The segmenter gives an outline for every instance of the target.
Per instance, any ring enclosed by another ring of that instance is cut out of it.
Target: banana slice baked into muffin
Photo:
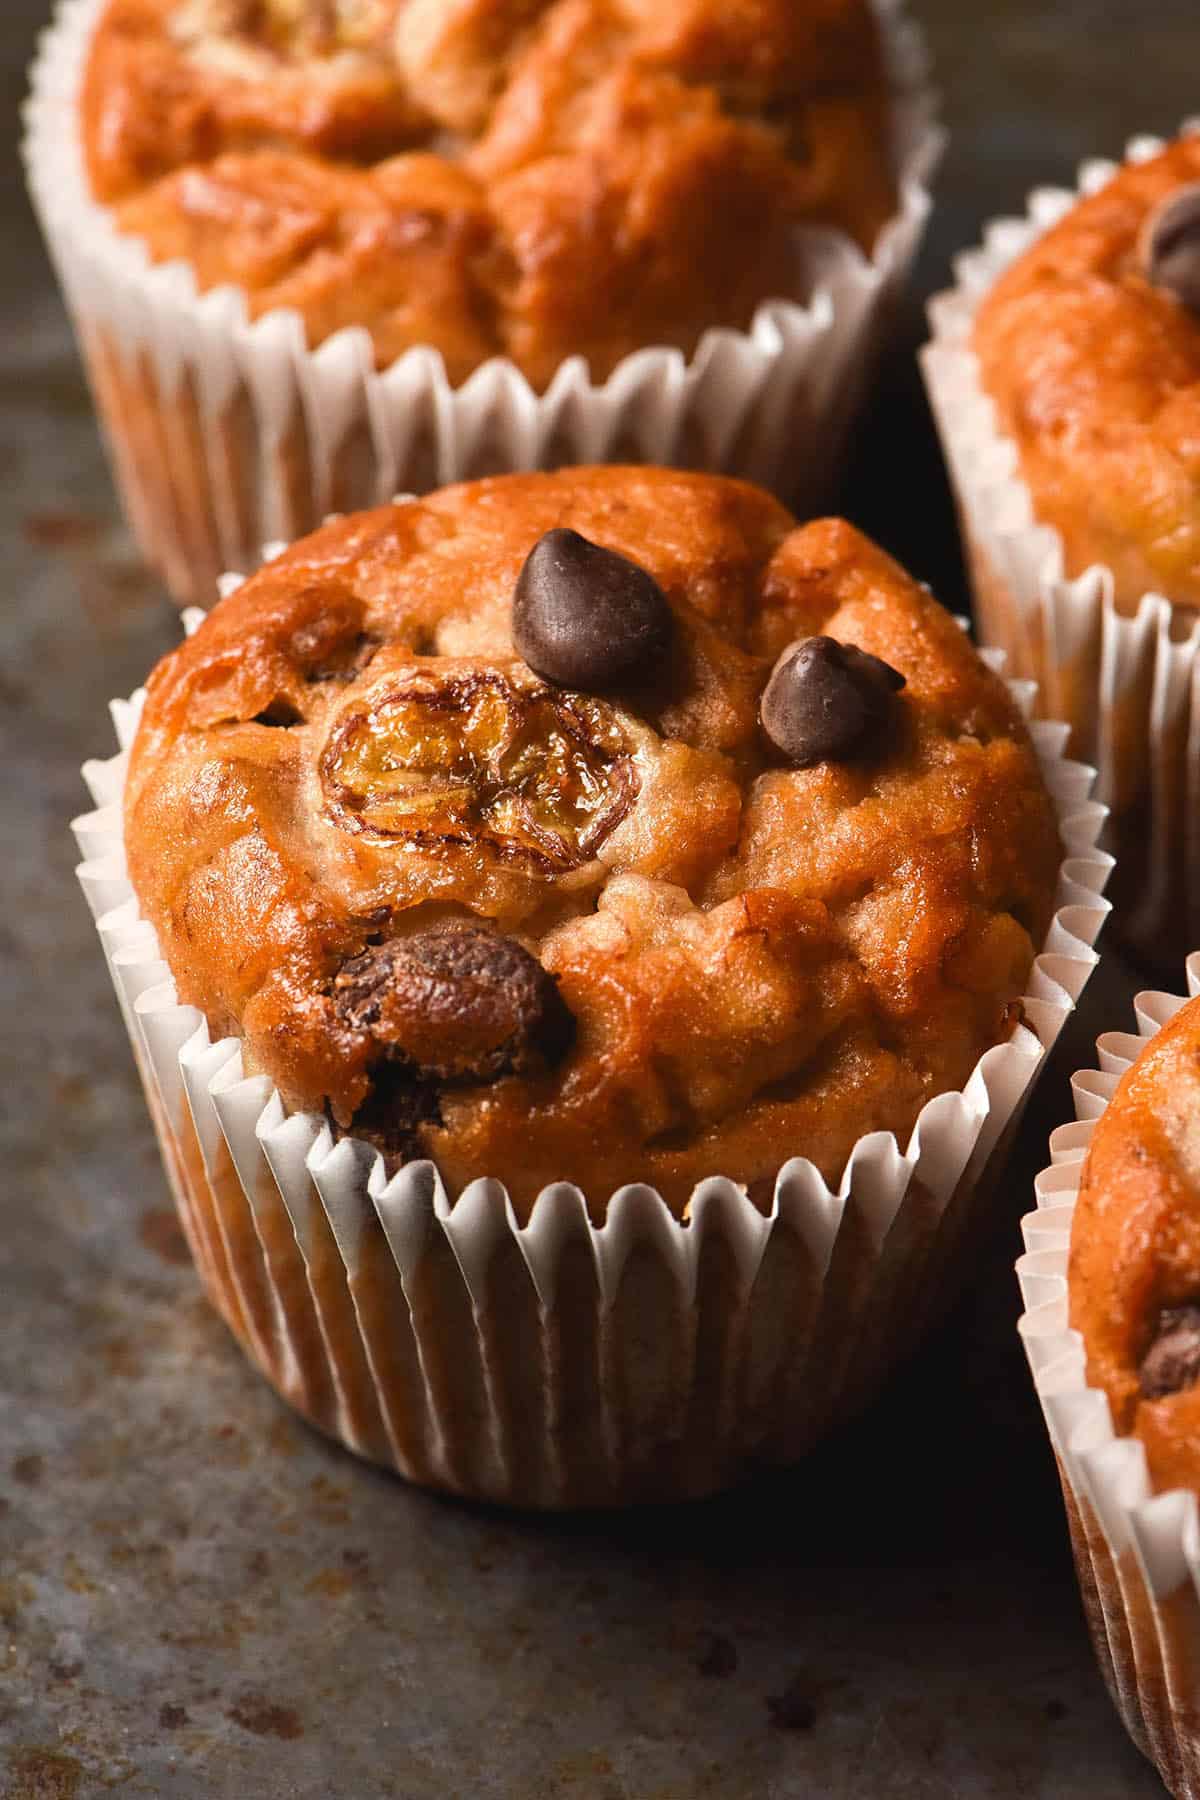
[[[396,1164],[428,1156],[453,1194],[483,1174],[503,1181],[522,1217],[548,1182],[578,1183],[597,1218],[622,1183],[651,1182],[678,1215],[703,1177],[727,1175],[769,1209],[779,1167],[803,1154],[835,1184],[857,1140],[876,1130],[906,1137],[930,1097],[962,1087],[984,1050],[1006,1037],[1052,913],[1062,851],[1051,799],[1012,697],[937,603],[859,533],[837,519],[802,526],[765,494],[743,484],[664,471],[608,468],[492,479],[333,522],[246,581],[153,674],[127,777],[125,835],[130,878],[184,1001],[243,1042],[246,1068],[268,1075],[291,1106],[326,1112],[338,1131],[366,1138]]]

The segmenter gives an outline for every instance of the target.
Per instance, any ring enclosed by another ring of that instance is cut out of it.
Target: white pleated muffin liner
[[[755,1467],[794,1461],[829,1424],[863,1401],[945,1298],[957,1251],[989,1190],[1033,1082],[1092,970],[1111,859],[1095,848],[1105,813],[1090,797],[1095,771],[1064,759],[1065,728],[1043,723],[1031,727],[1066,847],[1053,918],[1011,1038],[982,1055],[964,1090],[930,1100],[904,1149],[883,1131],[859,1140],[835,1189],[800,1155],[779,1169],[771,1210],[764,1215],[737,1184],[718,1176],[699,1184],[681,1221],[647,1185],[621,1187],[595,1224],[583,1193],[564,1181],[545,1188],[522,1226],[501,1183],[480,1178],[451,1200],[431,1162],[412,1163],[388,1180],[381,1156],[361,1140],[335,1140],[323,1116],[288,1112],[266,1077],[246,1077],[237,1038],[212,1041],[202,1013],[179,1002],[152,926],[140,916],[122,850],[122,798],[128,752],[145,698],[143,691],[111,707],[121,753],[83,769],[98,810],[76,821],[81,882],[93,911],[195,1261],[212,1298],[253,1360],[292,1405],[351,1448],[420,1482],[483,1498],[550,1507],[673,1499],[712,1491]],[[1012,684],[1025,714],[1033,704],[1029,684]]]
[[[1036,1179],[1037,1211],[1022,1221],[1026,1252],[1017,1265],[1024,1305],[1020,1328],[1060,1472],[1086,1613],[1103,1673],[1131,1736],[1157,1765],[1173,1795],[1200,1800],[1200,1523],[1194,1491],[1155,1492],[1140,1439],[1115,1434],[1106,1394],[1088,1385],[1083,1337],[1069,1325],[1069,1250],[1073,1216],[1091,1138],[1126,1069],[1187,999],[1162,992],[1142,992],[1135,999],[1137,1034],[1112,1032],[1097,1042],[1099,1069],[1079,1072],[1072,1081],[1077,1123],[1061,1126],[1050,1138],[1052,1165]],[[1200,995],[1200,952],[1187,962],[1188,998]]]
[[[1172,605],[1170,597],[1148,592],[1129,616],[1116,611],[1112,570],[1097,564],[1073,580],[1066,576],[1062,536],[1037,518],[1034,499],[1021,474],[1017,446],[999,431],[994,403],[984,391],[971,340],[977,311],[1000,276],[1073,207],[1105,185],[1122,165],[1106,160],[1089,160],[1080,169],[1077,189],[1041,187],[1030,194],[1025,218],[1003,218],[988,225],[982,246],[956,259],[957,287],[933,298],[928,311],[933,335],[920,360],[958,504],[981,641],[1005,650],[1013,675],[1036,680],[1044,713],[1071,726],[1071,752],[1098,767],[1098,796],[1109,808],[1122,892],[1113,925],[1122,937],[1156,963],[1179,960],[1200,935],[1200,613]],[[1144,162],[1164,149],[1164,140],[1141,135],[1128,143],[1125,162]],[[1182,130],[1200,130],[1195,119]]]
[[[76,326],[130,521],[144,553],[181,604],[209,604],[222,569],[252,569],[263,542],[303,536],[327,514],[385,502],[400,489],[420,492],[486,474],[575,463],[644,462],[692,467],[755,479],[810,511],[827,492],[932,204],[927,185],[943,144],[923,40],[897,0],[878,0],[893,81],[899,206],[868,259],[840,233],[807,228],[796,239],[807,299],[780,298],[760,307],[748,331],[711,330],[690,360],[674,349],[653,346],[627,357],[601,384],[592,384],[582,356],[566,360],[543,395],[505,358],[490,360],[457,389],[449,383],[440,352],[418,346],[378,373],[366,329],[345,329],[311,352],[300,313],[281,308],[251,323],[242,291],[228,285],[200,294],[186,262],[152,265],[143,242],[118,232],[111,213],[91,197],[82,148],[78,96],[91,38],[106,0],[62,0],[34,65],[23,150],[30,188]]]

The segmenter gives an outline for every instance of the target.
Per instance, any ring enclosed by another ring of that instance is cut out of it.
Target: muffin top
[[[1128,614],[1148,591],[1190,607],[1200,605],[1200,207],[1193,185],[1200,180],[1200,135],[1180,139],[1150,160],[1124,166],[1099,192],[1081,201],[1013,263],[981,305],[973,332],[984,388],[996,405],[1001,431],[1015,442],[1036,517],[1062,534],[1067,573],[1076,575],[1098,562],[1114,572],[1116,604]]]
[[[416,344],[438,348],[455,383],[491,356],[509,356],[540,389],[568,355],[584,355],[597,381],[634,349],[662,343],[690,352],[710,326],[747,327],[759,303],[804,292],[794,228],[808,222],[844,231],[868,251],[894,206],[889,103],[878,28],[869,0],[111,0],[93,42],[82,98],[84,143],[94,193],[157,260],[186,259],[203,289],[230,282],[245,292],[252,317],[282,306],[301,312],[311,347],[347,325],[369,329],[380,368]]]
[[[1070,1323],[1084,1336],[1089,1382],[1107,1392],[1117,1432],[1137,1435],[1144,1443],[1151,1474],[1158,1487],[1200,1486],[1200,999],[1185,1005],[1150,1042],[1124,1076],[1092,1136],[1073,1223],[1070,1262]]]
[[[983,1049],[1005,1036],[1053,907],[1061,851],[1052,804],[1016,706],[946,612],[869,541],[838,519],[800,526],[767,494],[743,483],[660,470],[609,467],[494,478],[332,522],[247,580],[154,672],[128,772],[125,827],[130,876],[184,1000],[245,1041],[247,1067],[268,1073],[287,1099],[373,1141],[393,1160],[432,1156],[452,1193],[482,1174],[505,1181],[522,1216],[547,1182],[576,1181],[599,1216],[618,1185],[645,1179],[680,1213],[698,1180],[724,1173],[768,1206],[779,1166],[804,1154],[836,1181],[857,1138],[877,1128],[906,1136],[929,1097],[962,1086]]]

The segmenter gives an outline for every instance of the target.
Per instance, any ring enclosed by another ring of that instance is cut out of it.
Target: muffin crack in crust
[[[668,343],[690,352],[711,325],[747,326],[760,302],[801,292],[794,231],[805,222],[836,228],[869,250],[895,205],[888,95],[879,31],[867,0],[345,0],[110,0],[92,45],[83,94],[83,134],[93,192],[157,260],[186,259],[203,289],[228,282],[245,292],[252,316],[285,305],[302,313],[311,347],[350,324],[368,328],[381,368],[418,343],[438,348],[454,382],[491,356],[508,355],[540,389],[568,355],[584,354],[598,380],[637,347]]]
[[[1014,703],[946,614],[875,547],[839,520],[799,527],[769,496],[743,484],[658,470],[609,468],[498,478],[330,523],[245,582],[152,677],[125,789],[129,874],[185,1001],[243,1039],[246,1068],[268,1073],[289,1104],[320,1111],[399,1158],[432,1156],[453,1193],[483,1173],[505,1181],[522,1215],[549,1181],[576,1180],[599,1214],[618,1185],[646,1179],[680,1212],[699,1179],[723,1172],[766,1205],[777,1168],[802,1153],[835,1181],[854,1142],[873,1129],[907,1135],[928,1098],[962,1086],[982,1051],[1006,1034],[1053,907],[1061,851],[1051,802]],[[587,580],[599,581],[609,631],[650,649],[629,665],[587,627]],[[562,677],[539,676],[517,654],[514,634]]]

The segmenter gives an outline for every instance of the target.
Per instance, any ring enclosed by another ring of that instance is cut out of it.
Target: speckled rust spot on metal
[[[271,1701],[260,1695],[246,1694],[228,1709],[227,1717],[245,1730],[257,1736],[293,1740],[304,1736],[304,1727],[295,1709]]]
[[[166,1730],[174,1730],[183,1728],[189,1725],[190,1719],[186,1708],[180,1705],[165,1702],[160,1708],[158,1718],[160,1728]]]
[[[151,1209],[142,1214],[138,1227],[138,1238],[143,1248],[168,1263],[179,1266],[188,1266],[191,1260],[190,1253],[176,1213],[172,1208],[163,1207]]]
[[[85,1771],[75,1758],[48,1749],[31,1747],[8,1751],[9,1778],[4,1793],[4,1800],[76,1800]]]

